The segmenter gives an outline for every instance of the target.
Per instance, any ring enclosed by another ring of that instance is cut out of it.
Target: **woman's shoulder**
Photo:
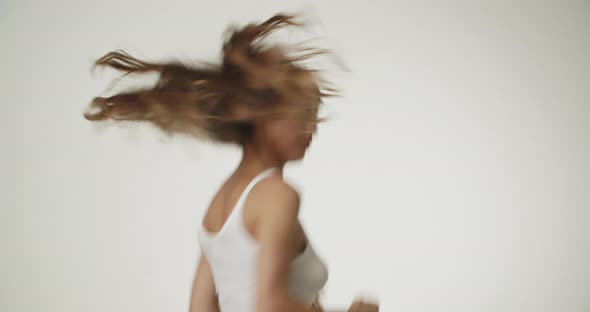
[[[251,190],[251,202],[257,204],[255,205],[261,207],[268,206],[272,206],[274,210],[286,210],[293,209],[298,212],[300,196],[296,188],[281,177],[277,175],[272,175],[258,182]]]
[[[255,217],[254,226],[256,228],[253,232],[257,240],[265,243],[275,241],[281,237],[290,237],[297,229],[299,210],[299,194],[295,188],[280,177],[272,176],[259,181],[252,189],[248,204]]]

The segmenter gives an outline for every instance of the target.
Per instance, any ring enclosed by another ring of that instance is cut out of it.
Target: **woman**
[[[88,120],[127,120],[151,122],[167,133],[183,133],[218,142],[239,144],[243,150],[243,156],[235,171],[223,184],[212,200],[208,209],[198,226],[201,254],[193,284],[190,305],[190,312],[289,312],[324,311],[319,301],[319,293],[328,279],[327,267],[315,253],[298,220],[299,198],[297,191],[281,178],[285,162],[302,159],[310,144],[318,121],[318,109],[323,97],[333,95],[334,89],[328,87],[315,71],[305,67],[298,62],[325,51],[300,48],[289,49],[283,46],[269,46],[263,42],[268,34],[287,25],[299,25],[293,15],[279,14],[260,24],[250,24],[241,29],[234,29],[223,45],[223,59],[220,65],[191,66],[177,62],[161,63],[150,63],[138,60],[121,51],[110,52],[95,63],[99,66],[108,66],[129,73],[159,72],[159,79],[155,87],[120,93],[112,96],[94,98],[90,106],[97,111],[84,114]],[[355,300],[347,311],[378,311],[377,305]]]

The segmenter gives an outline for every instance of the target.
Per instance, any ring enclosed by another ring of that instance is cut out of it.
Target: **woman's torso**
[[[250,190],[261,180],[271,175],[275,168],[270,168],[257,175],[245,185],[237,180],[233,181],[229,179],[211,202],[211,206],[205,214],[199,225],[199,239],[202,249],[210,264],[216,286],[221,312],[232,312],[236,311],[245,312],[253,311],[256,287],[257,254],[258,248],[256,225],[257,216],[264,212],[259,210],[254,206],[246,204]],[[291,265],[289,280],[289,292],[294,298],[311,305],[316,300],[328,277],[327,267],[315,252],[313,245],[307,237],[299,221],[296,225],[296,243],[289,247],[294,255]],[[229,195],[226,200],[222,197],[225,191]],[[228,210],[224,207],[233,207]],[[231,204],[226,206],[223,202]]]

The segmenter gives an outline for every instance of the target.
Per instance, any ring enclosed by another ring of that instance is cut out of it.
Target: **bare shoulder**
[[[251,191],[251,196],[250,203],[252,204],[262,211],[261,217],[265,219],[277,221],[276,218],[281,218],[283,222],[296,222],[299,209],[300,196],[297,190],[291,185],[279,176],[275,176],[273,175],[258,182]]]
[[[291,185],[279,176],[275,176],[273,175],[258,182],[253,188],[251,192],[253,201],[261,202],[262,201],[268,201],[276,203],[282,203],[282,204],[295,202],[298,203],[300,198],[297,190]]]

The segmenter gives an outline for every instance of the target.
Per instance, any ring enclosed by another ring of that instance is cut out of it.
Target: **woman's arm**
[[[251,192],[251,204],[257,206],[263,212],[258,221],[257,230],[257,239],[259,244],[257,268],[257,281],[256,312],[317,312],[321,311],[317,305],[310,306],[289,296],[288,291],[288,281],[290,270],[290,266],[294,256],[292,247],[295,242],[296,227],[298,222],[299,196],[293,188],[281,180],[272,178],[261,181]]]
[[[189,308],[189,312],[220,312],[217,299],[214,281],[208,261],[201,250],[201,254],[192,287],[190,303]]]

